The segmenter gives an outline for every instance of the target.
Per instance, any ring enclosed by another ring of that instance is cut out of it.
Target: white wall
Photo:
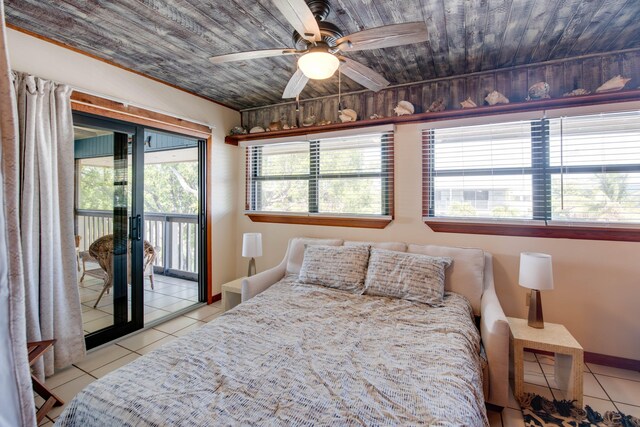
[[[640,360],[640,326],[638,314],[640,299],[640,243],[616,242],[439,233],[432,232],[421,220],[421,181],[422,165],[420,128],[416,125],[397,126],[395,140],[395,221],[384,230],[313,226],[253,223],[242,213],[244,198],[238,197],[238,235],[244,232],[263,232],[264,256],[257,259],[258,272],[275,265],[282,259],[289,238],[296,236],[331,237],[359,240],[385,241],[389,240],[482,248],[494,254],[494,268],[498,295],[507,315],[526,318],[527,313],[525,305],[526,291],[517,284],[519,253],[523,251],[545,252],[553,256],[555,290],[542,292],[545,321],[565,324],[587,351]],[[237,275],[245,275],[247,260],[241,258],[240,248],[236,247]],[[244,158],[238,157],[238,182],[244,183]]]
[[[213,243],[211,258],[213,265],[213,294],[219,293],[221,284],[235,277],[236,224],[237,220],[236,195],[240,189],[236,180],[239,149],[224,144],[224,137],[228,129],[240,123],[240,114],[236,111],[103,62],[10,29],[7,34],[10,59],[12,69],[73,86],[78,89],[128,102],[133,105],[156,110],[213,126],[213,163],[209,166],[213,176],[213,186],[209,189],[213,218]]]

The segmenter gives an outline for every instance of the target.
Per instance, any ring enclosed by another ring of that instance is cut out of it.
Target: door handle
[[[137,226],[136,225],[137,234],[136,238],[137,240],[141,240],[142,238],[142,231],[141,216],[140,214],[136,216],[136,220]]]

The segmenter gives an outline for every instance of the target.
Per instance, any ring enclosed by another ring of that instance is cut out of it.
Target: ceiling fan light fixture
[[[340,67],[340,61],[336,56],[326,51],[321,51],[312,51],[301,56],[298,60],[298,66],[304,75],[310,79],[320,80],[329,78],[334,75],[335,71]]]

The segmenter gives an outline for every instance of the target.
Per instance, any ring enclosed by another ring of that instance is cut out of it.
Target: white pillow
[[[445,290],[455,292],[465,296],[470,302],[476,314],[480,314],[481,298],[483,293],[484,281],[484,277],[485,255],[483,250],[476,248],[463,248],[434,245],[423,245],[409,244],[407,252],[422,254],[435,257],[447,257],[453,259],[452,265],[447,269],[446,273]]]
[[[369,246],[324,246],[310,245],[305,249],[304,258],[299,276],[299,281],[308,284],[320,285],[360,294],[364,291],[364,284],[369,256]]]
[[[432,257],[419,254],[414,254],[376,249],[372,249],[365,283],[365,294],[370,295],[391,297],[424,303],[434,306],[438,306],[443,302],[445,281],[445,270],[452,262],[451,258]]]
[[[343,240],[341,239],[329,239],[307,238],[293,238],[290,243],[287,262],[286,271],[287,274],[299,274],[304,255],[305,247],[309,245],[342,246]]]

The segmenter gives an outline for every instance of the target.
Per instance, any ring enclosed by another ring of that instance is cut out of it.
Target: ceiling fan
[[[282,98],[294,98],[298,96],[310,79],[325,79],[331,77],[339,67],[343,74],[372,91],[377,91],[389,85],[388,81],[380,74],[354,60],[349,59],[341,54],[353,51],[382,48],[422,42],[428,39],[427,29],[424,22],[417,22],[389,25],[360,31],[346,36],[339,27],[325,20],[331,10],[328,0],[272,0],[275,5],[294,28],[293,39],[294,48],[280,48],[251,51],[228,54],[211,57],[210,61],[215,64],[252,59],[278,56],[299,55],[298,68],[287,84]]]

